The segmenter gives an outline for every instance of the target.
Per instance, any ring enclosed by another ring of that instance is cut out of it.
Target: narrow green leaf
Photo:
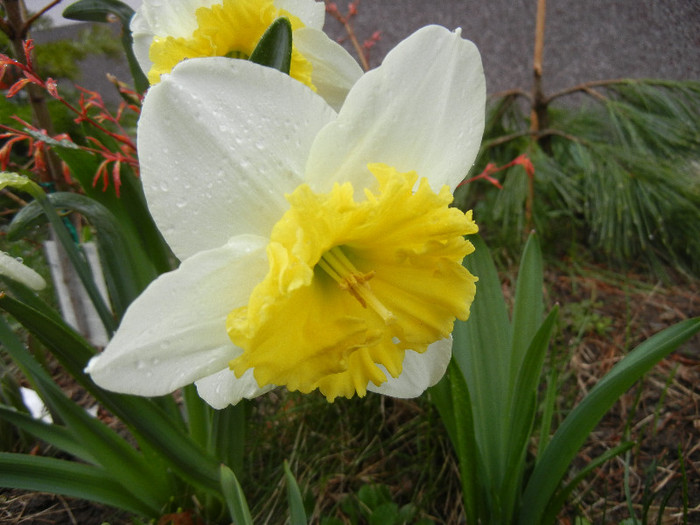
[[[525,356],[529,346],[541,324],[544,309],[543,300],[543,273],[541,251],[537,235],[533,232],[529,237],[524,249],[518,272],[515,300],[513,310],[512,332],[513,334],[511,350],[511,389],[515,386],[515,382],[523,364],[527,361]],[[522,392],[516,389],[511,392]]]
[[[574,478],[551,499],[545,513],[542,523],[554,523],[557,516],[573,491],[588,475],[608,460],[613,458],[631,449],[636,444],[633,442],[625,442],[605,452],[588,463],[582,470],[578,472]]]
[[[460,474],[463,490],[463,498],[467,515],[479,516],[482,511],[482,505],[483,486],[478,474],[483,468],[483,463],[480,456],[475,430],[473,410],[469,390],[459,367],[453,361],[450,365],[450,378],[452,390],[452,404],[455,409],[455,413],[457,436],[457,445],[459,452],[459,460]]]
[[[66,209],[80,213],[94,226],[98,233],[97,238],[100,258],[106,282],[115,312],[121,317],[129,304],[137,297],[141,290],[137,285],[137,276],[134,270],[136,265],[119,223],[111,212],[102,204],[86,196],[74,193],[60,192],[47,195],[50,202],[57,210]],[[29,228],[47,219],[36,201],[24,207],[13,219],[8,230],[8,239],[17,239]]]
[[[109,16],[116,16],[124,26],[128,24],[135,11],[126,4],[118,0],[80,0],[65,8],[63,12],[64,18],[80,21],[106,23],[110,21]]]
[[[96,460],[86,449],[77,442],[72,433],[65,428],[55,424],[51,424],[38,420],[27,414],[18,411],[12,407],[0,405],[0,418],[7,421],[31,434],[35,437],[59,449],[83,460],[87,462],[95,464]]]
[[[441,419],[445,425],[458,459],[465,511],[468,523],[478,523],[479,517],[482,488],[478,474],[479,470],[479,453],[475,438],[471,402],[466,384],[460,368],[452,359],[445,375],[440,382],[429,390],[430,398],[438,409]]]
[[[63,247],[68,258],[75,269],[107,332],[111,335],[116,327],[116,322],[112,314],[106,305],[99,290],[96,285],[86,259],[74,242],[62,219],[59,217],[42,188],[31,180],[18,174],[3,172],[0,187],[11,186],[30,193],[41,207],[48,219],[54,233]]]
[[[453,356],[464,377],[471,401],[474,433],[482,462],[479,466],[480,477],[479,485],[492,488],[486,492],[498,498],[502,496],[498,491],[506,476],[511,476],[506,470],[507,455],[505,451],[510,427],[509,410],[511,327],[497,272],[488,248],[478,235],[468,237],[475,247],[475,252],[466,257],[464,264],[478,279],[475,300],[471,307],[470,317],[466,322],[456,321],[453,333]]]
[[[74,440],[78,443],[105,468],[116,475],[134,495],[150,505],[157,506],[168,500],[169,488],[166,481],[156,472],[151,471],[150,467],[136,451],[114,431],[89,415],[84,409],[68,399],[47,373],[36,361],[12,332],[4,319],[0,318],[0,339],[4,347],[26,376],[31,380],[42,399],[53,413],[57,414],[70,430]]]
[[[63,12],[63,17],[74,20],[97,22],[110,22],[110,16],[116,16],[122,24],[122,42],[135,86],[137,91],[144,92],[148,87],[148,82],[133,53],[133,39],[130,29],[130,21],[134,13],[133,8],[118,0],[80,0],[66,8]]]
[[[290,521],[291,525],[307,525],[308,522],[300,489],[287,461],[285,460],[283,465],[287,487],[287,497],[290,510]]]
[[[26,286],[10,279],[6,276],[0,276],[0,280],[3,284],[2,291],[10,294],[20,302],[28,306],[59,323],[65,323],[58,312],[44,301],[32,290]]]
[[[106,304],[95,282],[90,268],[84,255],[78,246],[74,242],[70,234],[48,199],[45,194],[41,193],[34,196],[46,215],[53,229],[53,231],[61,244],[68,258],[76,271],[106,330],[109,336],[113,333],[117,326],[116,321],[112,313]]]
[[[250,57],[250,61],[262,65],[276,69],[286,74],[289,74],[291,65],[292,43],[292,31],[291,24],[288,18],[284,17],[280,17],[275,20],[264,33]]]
[[[184,405],[187,416],[187,429],[193,441],[203,448],[207,447],[210,442],[211,420],[213,416],[213,409],[199,397],[195,385],[186,385],[182,390]]]
[[[510,418],[511,424],[507,446],[503,453],[507,456],[506,471],[510,474],[504,478],[504,484],[501,490],[504,500],[508,501],[507,507],[515,509],[521,490],[526,457],[535,420],[537,404],[537,394],[545,356],[556,324],[558,309],[556,306],[541,324],[531,341],[526,353],[517,378],[511,399],[511,409]]]
[[[246,499],[241,487],[233,471],[228,466],[221,464],[220,470],[221,489],[227,504],[232,520],[235,525],[253,525],[252,519]]]
[[[655,335],[642,343],[617,364],[604,378],[600,380],[584,399],[565,419],[542,454],[528,482],[523,497],[519,523],[523,525],[540,522],[548,504],[579,449],[603,416],[622,394],[658,362],[694,335],[700,331],[700,318],[687,320],[670,327]]]
[[[38,338],[59,360],[69,374],[86,386],[83,370],[89,359],[96,353],[94,348],[62,320],[52,316],[48,316],[41,312],[14,298],[4,294],[0,294],[0,307],[18,320],[27,330]]]
[[[227,465],[235,472],[242,472],[246,431],[246,418],[247,400],[242,400],[235,405],[231,405],[221,410],[215,410],[212,417],[211,436],[211,450],[215,458]]]
[[[0,453],[0,486],[42,492],[47,492],[99,502],[152,518],[158,517],[160,509],[145,504],[136,498],[108,473],[100,468],[83,464],[46,457],[7,453]]]
[[[557,372],[551,369],[547,377],[539,433],[538,445],[536,457],[538,461],[550,440],[550,436],[552,421],[554,413],[557,394]]]
[[[169,413],[159,407],[158,399],[151,399],[112,393],[98,387],[82,371],[95,350],[84,339],[63,323],[57,322],[7,296],[0,294],[0,307],[9,312],[44,344],[59,360],[72,376],[102,404],[125,423],[139,441],[143,440],[169,462],[174,471],[194,485],[208,491],[217,490],[219,485],[218,464],[216,460],[199,447],[184,432],[183,426]]]

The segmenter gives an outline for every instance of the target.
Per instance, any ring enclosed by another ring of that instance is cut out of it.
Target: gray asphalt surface
[[[700,0],[548,0],[544,55],[544,91],[554,91],[586,81],[620,77],[700,80]],[[364,40],[376,30],[381,31],[381,39],[372,51],[371,64],[377,65],[386,52],[402,39],[424,25],[435,23],[453,29],[461,26],[463,36],[475,42],[482,54],[489,93],[515,88],[531,89],[536,0],[361,0],[354,26],[359,39]],[[326,29],[332,35],[343,35],[342,27],[334,20],[327,18]],[[336,2],[342,12],[348,0],[341,0]]]
[[[544,58],[544,90],[551,92],[586,81],[625,77],[700,81],[700,0],[548,0]],[[370,37],[374,31],[381,31],[381,39],[372,51],[370,63],[376,67],[387,51],[418,28],[428,24],[440,24],[451,29],[461,27],[463,36],[475,42],[482,53],[489,94],[517,87],[529,90],[531,86],[536,0],[361,0],[354,26],[360,40]],[[84,76],[80,84],[108,96],[113,89],[103,78],[107,70],[125,81],[129,79],[128,69],[122,64],[94,57],[83,63]],[[45,34],[36,35],[38,41],[74,36],[75,29],[62,27]],[[343,27],[329,16],[324,29],[333,37],[345,37]],[[340,10],[344,12],[349,0],[336,0]]]

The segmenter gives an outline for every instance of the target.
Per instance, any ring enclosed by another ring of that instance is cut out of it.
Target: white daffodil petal
[[[197,27],[195,12],[200,7],[207,7],[218,0],[180,0],[174,1],[144,0],[130,22],[130,29],[132,33],[134,53],[142,69],[146,74],[151,69],[152,63],[149,57],[150,49],[154,36],[166,37],[171,36],[175,38],[191,36]]]
[[[369,383],[368,390],[385,395],[401,398],[411,398],[420,396],[426,389],[436,384],[444,375],[451,358],[452,337],[432,343],[424,353],[409,351],[405,353],[402,373],[396,378],[391,377],[380,364],[380,366],[389,380],[379,386]]]
[[[338,112],[341,108],[350,89],[361,76],[363,72],[360,66],[342,46],[332,40],[322,31],[308,28],[301,28],[294,33],[294,43],[297,48],[313,66],[312,81],[321,96]]]
[[[303,22],[305,26],[316,29],[321,30],[323,27],[325,19],[325,6],[324,2],[309,0],[275,0],[274,5],[278,8],[285,10],[297,17]]]
[[[197,27],[196,10],[201,7],[208,7],[220,1],[218,0],[172,0],[168,1],[156,0],[144,0],[136,12],[131,22],[133,31],[135,25],[139,28],[149,27],[152,34],[160,36],[189,37]]]
[[[275,388],[274,385],[268,385],[263,388],[259,387],[254,377],[252,369],[248,369],[240,378],[236,378],[232,370],[228,368],[222,370],[195,382],[199,396],[215,409],[223,409],[230,405],[234,405],[244,398],[251,399],[267,392]]]
[[[229,340],[226,329],[226,317],[234,308],[245,305],[252,290],[267,272],[266,251],[267,239],[254,236],[238,236],[219,248],[200,253],[184,261],[178,269],[158,277],[129,307],[116,334],[105,350],[89,362],[86,370],[97,384],[110,390],[141,395],[162,395],[221,370],[241,351]]]
[[[478,152],[483,131],[485,115],[485,82],[480,56],[474,44],[440,26],[426,26],[407,38],[389,53],[380,67],[365,74],[352,88],[335,122],[325,127],[314,142],[307,166],[307,176],[314,189],[327,191],[335,182],[353,181],[356,188],[371,187],[374,179],[365,166],[370,162],[383,162],[401,171],[416,171],[420,177],[426,177],[435,191],[446,183],[452,190],[465,177]]]
[[[46,287],[46,283],[43,277],[20,261],[4,252],[0,251],[0,275],[3,275],[28,287],[37,291]]]
[[[130,21],[130,29],[133,41],[132,48],[137,61],[144,74],[148,74],[154,63],[150,59],[149,55],[150,51],[150,47],[154,36],[148,20],[137,11]]]
[[[224,0],[172,0],[168,1],[152,0],[144,0],[132,19],[130,25],[133,41],[133,50],[139,64],[144,72],[148,73],[154,64],[150,58],[150,50],[154,37],[190,38],[197,28],[196,10],[201,7],[208,8],[215,4],[221,4]],[[297,17],[308,27],[320,30],[323,26],[325,18],[325,3],[312,0],[275,0],[274,5],[291,13]]]
[[[246,61],[215,57],[184,61],[147,93],[139,122],[138,143],[142,179],[149,208],[160,230],[176,255],[182,259],[200,251],[222,245],[229,238],[246,232],[266,236],[288,206],[284,194],[293,191],[302,181],[304,166],[313,140],[319,129],[336,116],[324,101],[305,86],[278,71]]]

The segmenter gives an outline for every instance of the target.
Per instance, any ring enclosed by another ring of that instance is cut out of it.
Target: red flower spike
[[[57,89],[57,83],[54,79],[50,78],[49,77],[46,81],[46,89],[49,94],[54,98],[59,99],[59,97]]]
[[[6,94],[6,98],[11,98],[17,94],[23,87],[32,82],[29,78],[24,78],[19,80],[12,85]]]
[[[484,179],[500,189],[502,189],[501,183],[491,175],[517,165],[522,166],[527,175],[530,179],[534,178],[535,172],[534,166],[528,156],[524,154],[522,154],[512,161],[498,168],[494,163],[489,163],[480,174],[477,175],[460,183],[458,187],[480,179]]]

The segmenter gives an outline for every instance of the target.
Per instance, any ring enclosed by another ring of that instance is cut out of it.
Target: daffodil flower
[[[265,31],[279,17],[289,18],[293,31],[293,45],[290,75],[319,93],[336,109],[340,107],[349,89],[363,72],[358,64],[344,49],[321,31],[325,17],[325,3],[309,0],[144,0],[132,20],[131,27],[134,43],[134,52],[141,67],[147,74],[150,83],[155,84],[178,63],[189,58],[223,56],[248,59]]]
[[[451,357],[451,332],[455,318],[467,319],[477,280],[460,263],[473,248],[464,236],[478,230],[470,215],[449,206],[454,188],[465,177],[477,154],[484,125],[485,83],[479,54],[473,44],[439,26],[429,26],[412,35],[390,52],[380,67],[367,73],[352,87],[338,114],[317,95],[278,71],[246,62],[213,58],[181,63],[146,95],[138,132],[141,172],[150,210],[169,245],[182,262],[178,269],[158,277],[129,308],[112,342],[86,368],[96,383],[108,389],[143,395],[161,395],[195,381],[200,396],[217,409],[277,386],[308,393],[317,389],[328,398],[362,396],[367,390],[398,397],[416,397],[441,378]]]

